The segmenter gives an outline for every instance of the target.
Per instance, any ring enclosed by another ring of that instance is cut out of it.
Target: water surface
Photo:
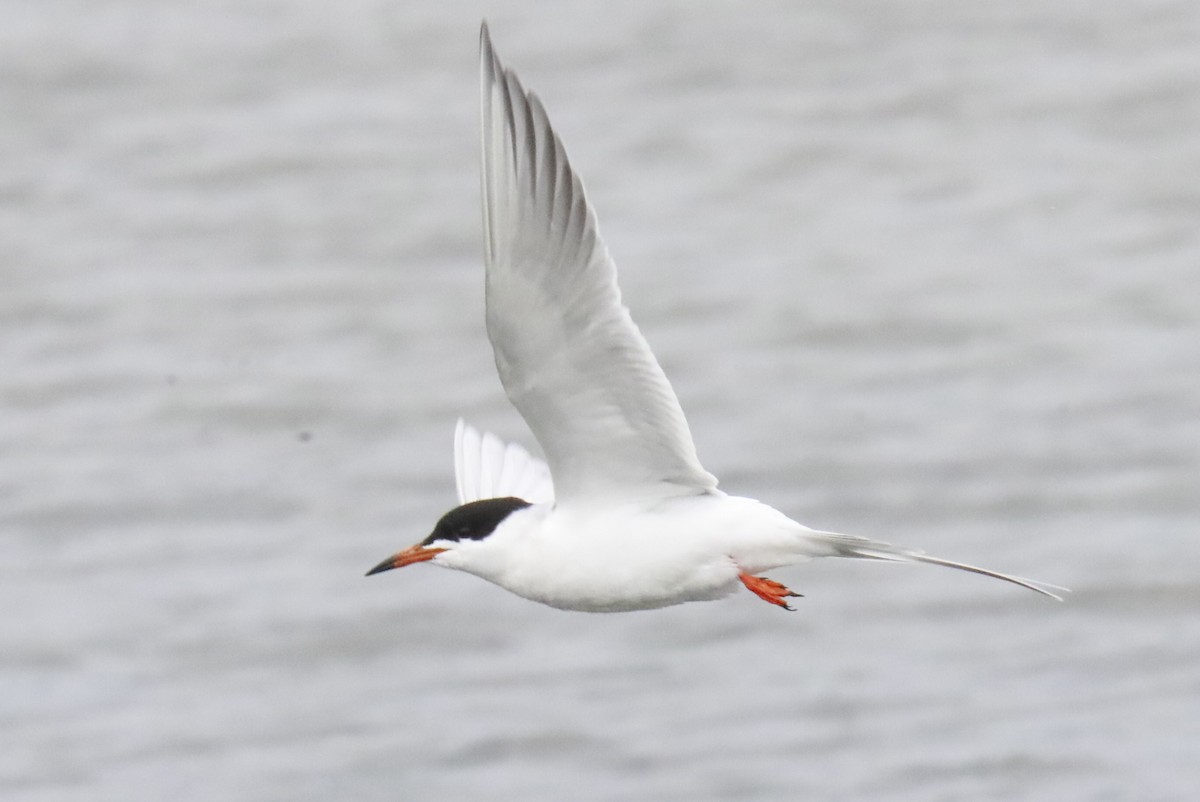
[[[61,2],[15,4],[0,35],[0,531],[0,791],[20,800],[634,799],[1175,800],[1194,794],[1200,726],[1200,493],[1200,13],[1190,4],[917,3],[547,4],[222,3]],[[684,401],[703,461],[729,491],[761,498],[811,525],[865,534],[1075,588],[1063,606],[997,583],[932,568],[820,563],[777,573],[807,596],[790,616],[749,596],[643,614],[593,616],[542,609],[473,578],[423,567],[364,581],[362,571],[424,535],[453,500],[450,441],[457,415],[532,445],[496,381],[483,328],[478,193],[476,31],[486,13],[500,52],[543,97],[591,193],[632,310]]]

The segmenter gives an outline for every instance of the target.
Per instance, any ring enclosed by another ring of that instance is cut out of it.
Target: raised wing
[[[525,449],[516,444],[506,444],[493,434],[479,431],[460,418],[455,429],[455,471],[459,504],[490,498],[517,497],[534,504],[553,502],[554,490],[549,469],[545,463],[529,454]]]
[[[675,394],[620,297],[615,268],[598,233],[595,215],[541,104],[495,56],[485,22],[481,32],[483,212],[485,234],[487,326],[499,374],[508,397],[527,422],[547,456],[558,499],[615,496],[672,496],[715,491],[717,481],[699,463],[688,426]]]

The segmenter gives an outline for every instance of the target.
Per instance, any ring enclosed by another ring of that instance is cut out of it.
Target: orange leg
[[[782,584],[766,578],[753,576],[745,573],[739,573],[739,580],[752,592],[764,600],[793,612],[793,608],[788,605],[785,599],[789,597],[798,597],[802,595],[793,592]]]

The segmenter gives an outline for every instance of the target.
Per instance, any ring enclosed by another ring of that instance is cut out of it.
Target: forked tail
[[[887,543],[857,536],[826,532],[820,532],[836,556],[897,562],[915,562],[949,567],[998,579],[1029,589],[1058,601],[1063,601],[1062,593],[1070,592],[1068,588],[1048,583],[1002,573],[967,564],[930,556],[917,551],[899,548]]]

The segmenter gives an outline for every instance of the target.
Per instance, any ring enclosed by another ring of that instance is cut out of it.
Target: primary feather
[[[506,444],[495,435],[476,429],[460,418],[455,429],[455,472],[459,503],[464,504],[482,499],[510,497],[520,498],[532,504],[553,502],[554,498],[553,484],[548,466],[516,443]]]
[[[546,453],[560,502],[581,498],[690,495],[715,490],[717,480],[700,465],[686,421],[675,394],[620,297],[615,268],[600,237],[594,213],[537,96],[524,90],[516,75],[498,62],[485,25],[481,32],[483,222],[485,234],[487,327],[502,385]]]

